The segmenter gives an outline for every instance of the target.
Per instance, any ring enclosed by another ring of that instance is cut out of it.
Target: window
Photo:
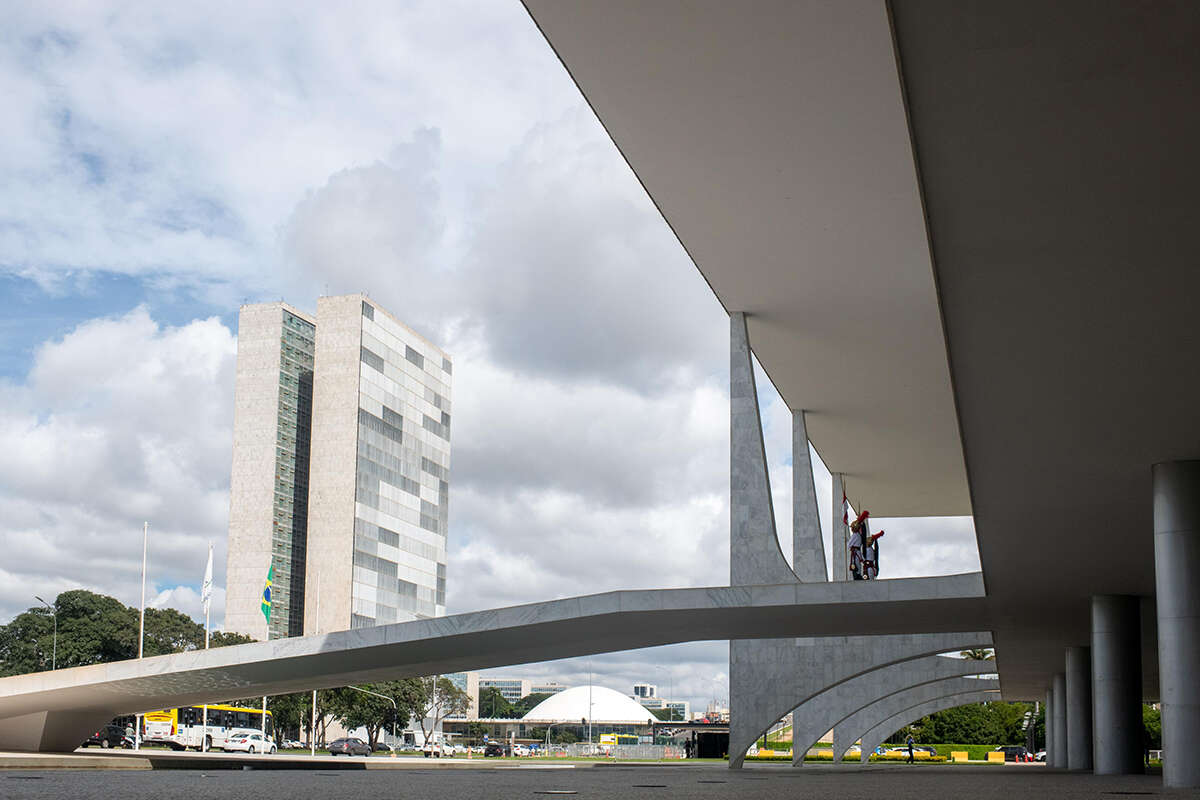
[[[381,357],[364,347],[360,347],[360,360],[380,373],[384,373],[384,361]]]
[[[406,351],[405,355],[407,360],[423,370],[424,367],[424,360],[423,356],[410,346],[406,345]]]
[[[373,321],[374,317],[373,315],[374,311],[373,307],[364,300],[362,303],[362,313],[364,317]]]

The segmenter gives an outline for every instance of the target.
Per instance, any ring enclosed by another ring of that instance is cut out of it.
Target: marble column
[[[1161,462],[1152,467],[1157,614],[1163,757],[1163,783],[1170,788],[1200,788],[1200,761],[1193,752],[1200,739],[1200,581],[1197,577],[1200,566],[1200,461]]]
[[[1094,772],[1098,775],[1137,774],[1143,771],[1141,636],[1140,598],[1128,595],[1098,595],[1092,597],[1092,641],[1093,751]]]

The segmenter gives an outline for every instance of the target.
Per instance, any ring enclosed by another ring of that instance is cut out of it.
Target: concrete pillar
[[[831,581],[849,581],[848,560],[848,538],[846,533],[847,527],[843,521],[845,511],[843,502],[844,486],[843,474],[839,472],[831,473],[832,481],[833,508],[831,545],[832,549],[831,560]]]
[[[1137,774],[1143,771],[1140,599],[1136,596],[1118,595],[1097,595],[1092,597],[1092,667],[1094,770],[1096,775]]]
[[[796,582],[796,578],[783,555],[777,538],[757,393],[745,314],[737,311],[730,315],[731,334],[730,343],[730,585],[779,584]]]
[[[1047,765],[1053,763],[1053,756],[1055,743],[1053,736],[1053,691],[1052,686],[1047,691],[1045,699],[1044,712],[1044,724],[1045,750],[1046,754],[1045,761]]]
[[[1066,717],[1066,681],[1064,672],[1053,676],[1052,688],[1053,694],[1053,716],[1052,720],[1055,745],[1052,761],[1048,756],[1048,765],[1055,768],[1067,768],[1068,739]]]
[[[1163,784],[1173,788],[1200,788],[1200,760],[1195,757],[1195,748],[1200,739],[1200,582],[1196,578],[1200,565],[1200,461],[1179,461],[1156,464],[1152,467],[1156,589],[1163,755]]]
[[[806,582],[824,582],[828,580],[823,539],[811,463],[804,410],[793,411],[792,467],[793,478],[793,570],[799,579]]]
[[[1093,749],[1090,648],[1084,647],[1067,647],[1065,656],[1067,744],[1067,767],[1073,770],[1091,770],[1093,765]]]

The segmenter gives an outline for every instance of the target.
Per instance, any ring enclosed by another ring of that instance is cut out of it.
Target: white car
[[[259,732],[247,733],[243,732],[235,734],[228,739],[223,748],[227,751],[237,751],[251,753],[261,753],[272,754],[276,752],[276,745],[268,739],[264,739],[263,735]]]
[[[514,756],[519,757],[527,757],[531,755],[531,751],[526,745],[520,744],[515,744],[512,751]]]

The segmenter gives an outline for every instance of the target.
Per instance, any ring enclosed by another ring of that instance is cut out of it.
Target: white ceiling
[[[881,517],[971,514],[971,508],[931,263],[887,15],[883,2],[730,2],[646,3],[639,0],[587,3],[529,0],[526,5],[727,311],[747,311],[752,347],[789,407],[806,410],[810,439],[831,470],[844,472],[851,500]]]

